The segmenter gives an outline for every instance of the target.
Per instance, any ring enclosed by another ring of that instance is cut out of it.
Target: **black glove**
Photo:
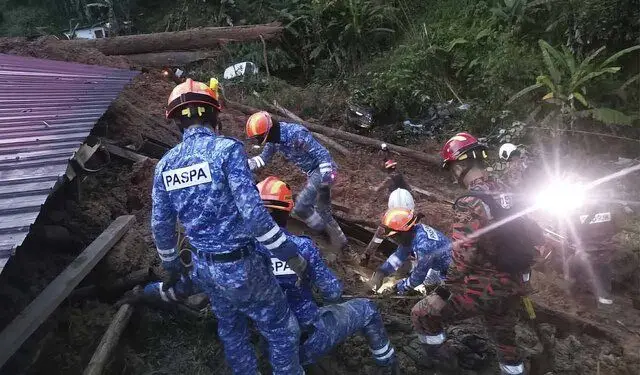
[[[291,258],[287,260],[288,266],[295,272],[298,277],[297,285],[299,286],[302,282],[302,281],[306,279],[306,271],[308,264],[305,258],[299,255]]]

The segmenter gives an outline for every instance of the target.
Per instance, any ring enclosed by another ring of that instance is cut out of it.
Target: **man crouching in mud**
[[[421,365],[459,373],[455,349],[445,339],[444,324],[482,315],[486,323],[489,333],[497,344],[500,371],[501,375],[520,375],[525,373],[522,356],[516,345],[515,326],[523,290],[519,275],[505,271],[498,264],[495,247],[485,244],[481,238],[467,238],[470,234],[490,224],[493,218],[487,205],[481,199],[471,195],[460,199],[453,226],[453,265],[449,271],[445,285],[437,287],[434,292],[414,306],[411,314],[412,322],[418,334],[418,339],[409,345],[421,354],[416,358]],[[442,149],[443,166],[451,172],[456,179],[473,193],[488,194],[507,190],[500,182],[489,177],[483,167],[486,156],[485,147],[468,133],[459,133],[448,141]]]

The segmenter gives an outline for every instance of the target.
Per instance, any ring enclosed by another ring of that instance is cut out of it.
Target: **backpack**
[[[499,271],[514,274],[526,273],[534,263],[534,259],[537,252],[535,246],[541,244],[543,237],[542,230],[537,223],[525,215],[511,220],[479,237],[479,246],[495,250],[491,261]],[[489,207],[492,218],[491,223],[497,222],[519,212],[518,205],[511,194],[501,194],[497,195],[478,192],[470,192],[470,193],[457,198],[454,204],[454,210],[461,198],[474,197],[480,199]]]

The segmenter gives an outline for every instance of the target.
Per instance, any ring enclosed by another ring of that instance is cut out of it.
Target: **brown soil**
[[[150,193],[154,160],[132,165],[114,159],[107,168],[87,178],[82,184],[82,198],[78,203],[67,188],[59,192],[49,200],[35,226],[57,225],[66,228],[71,235],[70,244],[52,252],[52,244],[31,235],[13,258],[0,276],[0,296],[3,308],[0,312],[0,326],[4,326],[20,311],[87,245],[118,215],[134,214],[138,222],[110,252],[83,284],[101,283],[145,267],[158,265],[150,230]],[[627,295],[617,296],[621,301],[612,312],[598,310],[579,295],[575,300],[567,298],[558,276],[549,273],[535,275],[537,293],[533,297],[560,311],[567,311],[589,319],[603,330],[613,333],[610,338],[596,337],[553,321],[545,322],[540,330],[554,348],[555,361],[548,374],[636,374],[640,372],[640,322],[638,311],[629,306]],[[215,335],[215,320],[195,321],[181,315],[168,314],[140,308],[134,318],[107,373],[136,374],[225,373],[224,356]],[[0,373],[5,374],[73,374],[82,372],[115,310],[109,301],[86,300],[61,306]],[[108,137],[123,145],[140,145],[146,134],[171,145],[179,141],[179,133],[163,116],[166,97],[173,86],[155,70],[138,75],[111,106],[94,130],[95,135]],[[344,143],[354,154],[351,158],[335,157],[340,167],[337,183],[333,190],[334,200],[350,207],[349,217],[376,222],[386,206],[386,196],[373,197],[370,188],[380,183],[386,176],[380,167],[382,156],[371,148]],[[105,56],[95,50],[66,47],[48,37],[29,42],[22,39],[0,39],[0,52],[118,67],[128,66],[122,59]],[[402,351],[413,338],[408,314],[414,301],[392,300],[377,300],[406,374],[425,373]],[[338,348],[323,364],[339,374],[370,374],[373,364],[363,338],[353,337]],[[449,179],[431,167],[399,156],[398,161],[410,183],[442,196],[455,197],[457,192]],[[358,254],[363,247],[354,240],[346,254],[325,254],[331,265],[343,280],[348,294],[362,294],[366,289],[361,277]],[[451,210],[448,204],[431,202],[421,195],[415,195],[417,206],[426,216],[425,222],[447,232],[451,223]],[[294,168],[277,157],[266,171],[260,172],[259,178],[272,174],[284,177],[297,192],[306,179]],[[524,321],[517,327],[520,340],[532,358],[539,362],[544,359],[542,346],[532,328]],[[486,337],[481,321],[469,320],[448,328],[450,337],[459,340],[472,334]],[[243,139],[242,132],[246,115],[229,110],[222,115],[225,134]],[[411,147],[432,153],[437,146],[429,141]],[[497,369],[490,367],[479,373],[492,375]],[[491,357],[495,351],[490,347],[486,353]],[[256,153],[248,146],[248,153]]]

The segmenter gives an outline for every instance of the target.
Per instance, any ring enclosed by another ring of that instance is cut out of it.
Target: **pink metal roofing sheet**
[[[128,70],[0,54],[0,273],[17,247],[21,245],[40,212],[41,206],[65,173],[69,159],[84,141],[96,123],[124,87],[138,72]]]

